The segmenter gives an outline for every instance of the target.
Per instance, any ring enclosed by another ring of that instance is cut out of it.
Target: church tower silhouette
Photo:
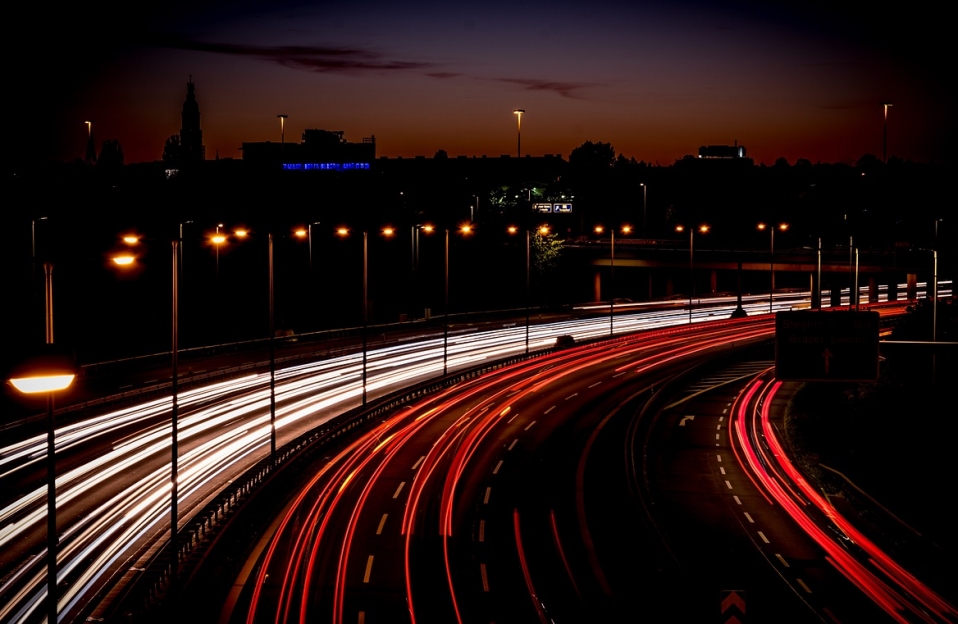
[[[182,108],[182,124],[180,132],[180,150],[183,164],[205,160],[205,147],[202,142],[202,131],[200,127],[200,114],[195,95],[195,87],[191,75],[187,87],[187,96]]]

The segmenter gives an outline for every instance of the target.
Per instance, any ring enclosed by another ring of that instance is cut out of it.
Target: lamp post
[[[694,293],[694,236],[695,228],[689,228],[689,236],[690,282],[689,311],[689,323],[692,324],[692,313]],[[706,234],[710,229],[708,225],[701,225],[698,229],[700,233]],[[685,228],[681,225],[677,225],[676,232],[683,232]]]
[[[178,492],[177,488],[178,476],[178,349],[179,337],[178,314],[179,306],[180,250],[181,240],[175,238],[172,242],[172,276],[171,353],[171,484],[170,509],[170,592],[171,600],[175,601],[178,567],[178,542],[177,538],[178,522]],[[113,257],[114,264],[121,267],[129,267],[134,263],[134,257],[128,253]]]
[[[525,113],[525,109],[517,109],[512,112],[517,116],[517,157],[521,159],[521,116]]]
[[[219,247],[227,241],[227,237],[219,231],[224,226],[222,223],[218,223],[215,229],[215,233],[211,236],[210,240],[215,249],[216,266],[215,274],[218,279],[219,273]]]
[[[884,119],[883,124],[883,163],[887,163],[887,128],[888,110],[893,104],[889,102],[883,102],[883,115]]]
[[[47,595],[47,622],[57,623],[58,600],[57,595],[57,561],[58,541],[56,517],[56,471],[54,405],[54,394],[69,387],[75,376],[75,370],[61,357],[57,357],[53,350],[53,340],[52,263],[44,263],[45,283],[45,342],[48,352],[33,362],[28,362],[22,371],[15,371],[9,382],[19,391],[26,394],[45,393],[47,398]]]
[[[362,276],[362,333],[362,405],[365,406],[367,402],[367,335],[368,313],[368,233],[365,229],[363,232],[363,253]],[[348,228],[338,228],[337,233],[341,236],[347,236],[349,232]],[[384,228],[381,233],[385,236],[391,236],[394,232],[392,228]]]
[[[610,331],[610,338],[614,333],[614,252],[615,230],[611,228],[610,233],[611,237],[610,254],[610,272],[609,309]],[[622,233],[627,234],[631,232],[631,227],[627,225],[622,227]],[[595,232],[600,234],[605,230],[601,225],[595,227]]]
[[[530,277],[531,239],[531,231],[527,228],[525,231],[525,306],[526,310],[525,331],[525,353],[528,354],[529,350],[530,314]],[[544,236],[549,233],[549,229],[547,225],[543,225],[536,229],[539,235]],[[509,234],[517,234],[518,228],[514,226],[510,226],[507,230]]]
[[[648,235],[647,228],[647,187],[644,182],[639,184],[642,189],[643,197],[643,205],[642,203],[643,210],[642,231],[642,235],[645,239]]]
[[[774,234],[776,229],[785,232],[789,227],[787,223],[781,223],[776,226],[770,226],[764,223],[759,223],[757,229],[761,231],[767,229],[770,231],[770,287],[769,310],[770,315],[773,311],[773,300],[775,284],[774,273]]]

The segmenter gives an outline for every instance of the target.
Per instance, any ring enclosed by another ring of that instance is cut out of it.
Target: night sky
[[[853,163],[864,154],[883,155],[883,102],[889,102],[887,155],[922,162],[952,162],[955,137],[954,54],[945,14],[924,1],[895,4],[894,11],[876,3],[776,2],[432,2],[170,2],[102,8],[76,3],[68,8],[40,3],[19,3],[9,16],[5,58],[8,69],[8,124],[19,147],[15,157],[31,161],[83,158],[89,119],[98,148],[103,140],[118,139],[129,163],[160,160],[165,140],[180,131],[180,114],[190,75],[195,83],[207,158],[240,158],[242,141],[280,141],[279,113],[286,114],[285,140],[298,143],[304,128],[341,129],[352,142],[375,134],[379,156],[431,156],[441,148],[451,156],[516,154],[517,130],[513,109],[522,108],[522,153],[564,155],[587,140],[609,142],[624,156],[665,166],[705,145],[739,143],[757,163],[771,164],[778,158]]]

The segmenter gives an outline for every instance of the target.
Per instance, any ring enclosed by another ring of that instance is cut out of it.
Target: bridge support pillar
[[[908,301],[915,301],[917,298],[917,275],[914,273],[908,273],[906,280],[906,297]]]
[[[889,302],[893,301],[897,301],[898,297],[897,280],[893,275],[889,280],[887,287],[887,299]]]
[[[602,301],[601,292],[601,275],[599,271],[595,271],[593,279],[593,301]]]
[[[879,290],[878,287],[877,280],[874,276],[870,276],[868,280],[868,299],[869,303],[878,303],[878,294]]]
[[[712,269],[710,273],[710,293],[715,293],[717,290],[717,270]]]

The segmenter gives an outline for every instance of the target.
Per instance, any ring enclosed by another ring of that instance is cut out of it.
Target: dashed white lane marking
[[[603,382],[599,381],[587,387],[589,388],[593,388],[601,384]]]
[[[480,568],[483,590],[485,592],[489,592],[489,587],[486,569],[486,565],[484,563],[480,563]]]
[[[717,440],[721,439],[720,438],[720,434],[718,433],[716,433],[715,438]]]
[[[733,487],[729,480],[725,480],[725,482],[727,486],[728,489],[733,489]]]
[[[543,412],[544,416],[546,414],[549,414],[553,409],[554,411],[555,407],[554,405],[552,406]]]
[[[722,457],[721,455],[717,455],[717,460],[718,462],[722,462]]]
[[[484,542],[484,534],[485,522],[484,520],[480,520],[479,528],[478,541],[480,542]]]
[[[625,371],[621,372],[612,376],[614,378],[625,374]]]
[[[512,417],[511,417],[507,420],[507,424],[513,422],[513,421],[519,415],[517,411],[516,413],[514,413]]]
[[[531,421],[524,429],[526,432],[536,424],[536,421]]]
[[[799,578],[800,579],[796,579],[797,581],[806,592],[810,594],[812,593],[812,590],[807,586],[803,580]]]
[[[491,487],[487,487],[485,493],[483,501],[483,504],[488,504],[491,493]]]
[[[565,398],[566,402],[567,401],[577,396],[579,394],[577,393],[573,393]]]
[[[368,583],[370,576],[374,558],[371,554],[367,559],[367,563],[363,580],[363,583]]]
[[[518,442],[520,440],[516,439],[515,438],[508,448],[508,450],[512,450]]]
[[[376,534],[379,535],[381,534],[387,519],[388,514],[383,514],[383,515],[376,531]]]
[[[746,518],[750,523],[754,523],[755,522],[748,512],[745,512],[744,514]]]
[[[743,504],[737,495],[733,495],[733,498],[737,504],[741,506]]]
[[[770,542],[763,532],[759,531],[758,533],[759,537],[763,540],[764,543],[769,544]]]
[[[726,474],[724,467],[720,467],[720,471],[722,475]]]
[[[722,426],[720,423],[718,426],[717,424],[716,430],[721,431],[722,427]]]
[[[729,411],[727,410],[729,409],[725,408],[722,413],[725,414]]]
[[[777,553],[775,554],[776,558],[782,563],[784,567],[789,568],[790,566],[787,562],[782,556],[781,554]]]
[[[393,496],[393,499],[399,498],[398,497],[405,484],[405,482],[404,481],[399,484]]]
[[[421,464],[424,460],[426,456],[421,456],[414,464],[412,467],[412,470],[416,470]]]
[[[724,422],[724,416],[720,417],[719,421],[720,423]]]
[[[495,467],[493,471],[493,474],[497,474],[499,470],[503,463],[503,460],[500,460]]]

